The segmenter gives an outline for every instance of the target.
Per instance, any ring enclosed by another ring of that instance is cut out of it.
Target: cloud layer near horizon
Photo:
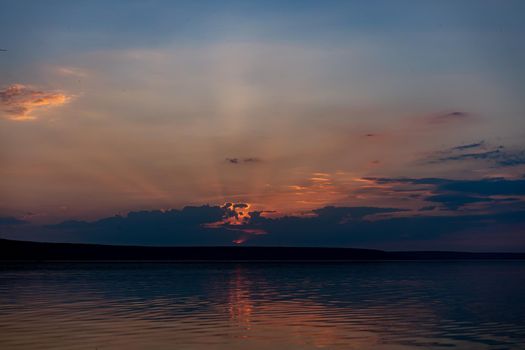
[[[16,234],[4,237],[51,241],[115,244],[201,246],[242,244],[265,246],[330,246],[374,248],[396,250],[421,250],[430,247],[434,250],[506,251],[523,251],[525,247],[525,209],[487,214],[478,213],[402,216],[390,215],[404,210],[389,208],[355,207],[325,207],[314,211],[312,215],[275,217],[264,217],[258,212],[250,212],[248,218],[238,225],[224,220],[230,215],[224,207],[214,206],[197,207],[186,207],[181,210],[131,212],[126,215],[106,218],[91,222],[79,221],[69,221],[44,227],[34,227],[24,230],[17,225]]]
[[[126,215],[103,218],[92,222],[73,220],[46,226],[28,226],[13,218],[4,219],[6,226],[11,226],[10,237],[41,240],[115,244],[166,245],[220,245],[243,244],[265,246],[339,246],[407,250],[432,248],[433,249],[487,251],[521,251],[525,249],[525,180],[488,179],[478,180],[455,180],[440,178],[379,178],[367,180],[389,186],[389,191],[417,194],[424,201],[437,204],[413,209],[377,207],[347,207],[327,206],[297,215],[282,215],[249,209],[251,205],[244,203],[227,203],[222,206],[187,206],[180,210],[130,212]]]

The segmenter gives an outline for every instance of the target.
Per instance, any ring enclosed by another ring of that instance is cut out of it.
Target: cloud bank
[[[28,228],[24,225],[14,227],[9,238],[92,243],[154,245],[205,246],[231,245],[238,244],[265,246],[325,246],[374,248],[396,250],[437,250],[498,251],[525,251],[525,179],[512,180],[500,178],[473,180],[457,180],[442,178],[367,178],[369,182],[382,185],[384,190],[391,192],[406,191],[412,187],[413,192],[422,191],[418,194],[424,202],[435,203],[414,209],[368,206],[326,206],[293,215],[280,215],[254,210],[250,211],[251,205],[247,203],[227,203],[221,206],[188,206],[180,209],[131,212],[124,216],[119,215],[92,221],[65,221],[59,224]]]

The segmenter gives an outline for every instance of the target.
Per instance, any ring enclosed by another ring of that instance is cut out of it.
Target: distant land
[[[411,260],[468,260],[485,259],[498,260],[525,259],[525,253],[508,253],[433,251],[387,251],[367,249],[310,247],[265,247],[243,246],[187,247],[120,246],[108,245],[34,242],[0,239],[0,261],[130,261],[178,261],[182,262],[201,261],[322,261]]]

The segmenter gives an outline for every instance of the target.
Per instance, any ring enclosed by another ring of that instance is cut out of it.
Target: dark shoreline
[[[403,261],[458,260],[525,260],[525,253],[484,253],[437,251],[387,251],[368,249],[342,248],[292,247],[263,247],[241,246],[205,247],[173,247],[129,246],[62,243],[51,243],[20,241],[0,239],[0,261],[7,262],[174,262],[328,262]]]

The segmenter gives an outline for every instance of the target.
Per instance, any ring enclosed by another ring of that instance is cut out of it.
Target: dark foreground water
[[[316,349],[525,349],[525,262],[405,262],[318,264],[161,264],[153,263],[0,265],[0,349]]]

